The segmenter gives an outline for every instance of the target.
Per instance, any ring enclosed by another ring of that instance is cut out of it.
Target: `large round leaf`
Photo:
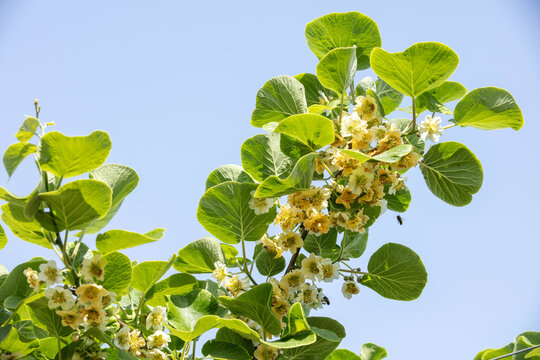
[[[3,158],[3,163],[6,170],[9,176],[11,176],[22,161],[29,155],[36,152],[36,145],[29,143],[15,143],[7,148]]]
[[[426,110],[433,112],[437,112],[449,115],[453,112],[445,106],[443,104],[453,101],[459,100],[464,97],[468,90],[461,84],[457,82],[446,81],[439,86],[431,90],[425,92],[417,98],[415,111],[419,114]],[[407,109],[412,113],[412,106]]]
[[[292,116],[284,120],[275,128],[274,132],[285,134],[299,141],[313,151],[315,151],[325,146],[331,144],[335,139],[333,122],[324,116],[313,114],[302,114]]]
[[[24,208],[9,203],[5,203],[0,208],[2,211],[1,219],[10,229],[13,234],[23,240],[32,243],[51,249],[52,249],[51,243],[44,232],[40,223],[33,218],[29,219],[24,215]]]
[[[307,105],[305,97],[303,85],[297,80],[291,76],[284,75],[273,78],[265,83],[263,87],[257,92],[256,106],[251,119],[251,124],[256,127],[261,127],[269,123],[275,122],[279,122],[289,116],[296,114],[307,113]]]
[[[144,234],[123,230],[110,230],[102,234],[99,234],[96,238],[96,246],[99,251],[104,254],[137,246],[148,243],[157,241],[163,237],[165,229],[161,228],[158,228]]]
[[[506,128],[511,128],[518,131],[524,124],[523,116],[521,110],[510,93],[503,89],[492,87],[486,87],[473,90],[466,95],[456,106],[454,112],[454,121],[461,126],[468,126],[480,129],[487,130]]]
[[[360,283],[372,289],[384,297],[396,300],[409,301],[418,298],[422,292],[427,282],[427,274],[424,266],[419,256],[413,251],[404,245],[392,243],[387,243],[377,250],[371,257],[368,264],[368,275],[364,275]]]
[[[190,243],[179,251],[177,255],[176,260],[173,266],[178,271],[191,274],[208,273],[212,273],[215,268],[215,262],[219,262],[226,264],[229,262],[230,258],[234,258],[237,254],[237,250],[231,246],[222,244],[217,240],[210,237],[206,237]]]
[[[43,136],[38,146],[38,158],[41,168],[57,176],[66,178],[77,176],[95,169],[102,165],[108,156],[111,148],[111,141],[108,134],[102,131],[95,131],[87,136],[80,136],[70,137],[54,131]]]
[[[315,19],[306,25],[305,34],[308,46],[320,60],[330,51],[339,47],[349,47],[356,46],[356,51],[357,65],[358,70],[366,69],[370,67],[369,57],[373,48],[381,46],[381,40],[377,24],[370,18],[358,12],[349,12],[345,13],[332,13],[319,18]]]
[[[109,291],[115,292],[116,294],[120,295],[127,289],[131,282],[133,273],[131,262],[127,256],[118,252],[114,252],[104,256],[104,258],[107,262],[104,268],[104,274],[103,287]]]
[[[446,45],[435,42],[421,42],[413,45],[401,53],[390,53],[380,48],[374,49],[371,54],[371,67],[375,73],[393,88],[409,96],[414,98],[429,90],[437,87],[443,83],[454,71],[457,67],[459,59],[456,53]]]
[[[257,189],[257,184],[241,183],[229,181],[215,186],[207,190],[201,198],[197,212],[197,218],[206,230],[220,240],[227,243],[236,244],[243,240],[248,241],[258,241],[266,232],[270,223],[274,220],[276,213],[275,207],[273,207],[266,213],[258,215],[249,207],[249,203],[252,198],[251,192]]]
[[[305,89],[305,94],[308,107],[314,105],[321,104],[321,100],[325,100],[321,94],[321,93],[325,95],[328,100],[337,99],[338,95],[333,91],[324,87],[320,82],[316,75],[308,73],[303,73],[295,75],[296,79],[301,82]]]
[[[321,60],[317,66],[316,71],[317,76],[323,86],[332,90],[339,94],[342,94],[346,92],[354,79],[357,68],[357,60],[355,55],[356,47],[345,47],[343,48],[337,48],[330,51]]]
[[[111,207],[105,216],[93,223],[90,227],[85,230],[85,234],[93,234],[98,232],[107,225],[119,210],[124,200],[136,187],[138,185],[139,179],[138,175],[135,170],[127,166],[115,164],[106,164],[91,172],[89,175],[91,179],[102,181],[112,189],[112,200]]]
[[[210,188],[223,182],[230,181],[242,182],[251,183],[255,183],[251,177],[241,166],[231,164],[221,166],[210,173],[206,181],[206,190]]]
[[[39,194],[33,197],[27,204],[25,208],[25,215],[29,218],[35,216],[42,226],[52,231],[73,230],[83,230],[95,221],[105,216],[111,207],[112,190],[105,183],[95,180],[78,180],[66,184],[58,190]],[[50,214],[38,209],[43,201],[51,209],[54,216],[54,222]]]
[[[437,197],[450,204],[456,206],[464,206],[471,202],[473,194],[477,193],[481,187],[483,179],[483,173],[481,164],[474,154],[465,145],[455,142],[444,142],[432,146],[425,155],[423,160],[420,164],[421,170],[428,187]]]

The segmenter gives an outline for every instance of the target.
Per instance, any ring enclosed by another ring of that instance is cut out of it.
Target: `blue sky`
[[[346,327],[348,335],[341,345],[357,352],[362,342],[373,342],[387,348],[391,359],[470,359],[483,348],[502,346],[523,330],[540,330],[540,272],[538,266],[540,239],[536,226],[538,219],[536,182],[539,176],[537,150],[539,128],[536,111],[539,91],[540,5],[533,0],[365,2],[355,1],[270,1],[266,2],[94,1],[90,2],[1,0],[0,9],[0,149],[6,149],[25,114],[32,114],[32,100],[38,97],[42,104],[42,120],[57,122],[56,129],[71,135],[85,135],[98,128],[109,132],[114,143],[109,161],[135,167],[142,180],[110,227],[143,232],[162,226],[169,230],[158,246],[147,246],[125,251],[134,260],[166,259],[188,243],[207,234],[194,216],[207,174],[222,164],[240,163],[240,144],[261,131],[248,125],[258,89],[271,77],[282,74],[314,73],[317,60],[306,45],[303,33],[306,22],[330,12],[361,11],[378,22],[384,48],[394,53],[420,41],[440,41],[455,49],[462,61],[450,80],[462,82],[469,90],[487,85],[505,88],[513,94],[523,110],[526,124],[519,133],[512,130],[485,131],[457,128],[449,129],[441,139],[463,142],[481,159],[484,169],[484,185],[468,207],[456,208],[441,202],[428,191],[418,169],[407,174],[413,200],[401,227],[389,212],[372,227],[366,255],[357,264],[366,267],[369,255],[386,242],[400,242],[414,249],[423,259],[430,278],[422,297],[412,302],[398,302],[385,299],[365,287],[353,300],[342,299],[338,286],[327,288],[333,305],[316,314],[337,317]],[[0,262],[9,268],[37,254],[53,259],[54,254],[10,236],[8,245],[0,251]],[[9,182],[6,173],[0,173],[0,184],[22,195],[31,190],[38,178],[31,161],[25,162]],[[358,79],[372,74],[369,70],[358,73]]]

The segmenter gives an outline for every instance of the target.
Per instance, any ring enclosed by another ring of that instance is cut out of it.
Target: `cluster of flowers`
[[[56,312],[62,319],[62,325],[71,327],[75,331],[72,336],[73,340],[82,342],[72,357],[75,360],[90,359],[94,360],[107,359],[107,354],[101,349],[101,345],[91,338],[83,335],[83,332],[95,327],[103,332],[120,328],[114,339],[115,345],[122,350],[126,350],[139,358],[164,360],[169,358],[162,350],[171,340],[170,336],[163,331],[163,327],[167,320],[167,308],[158,306],[154,307],[146,319],[146,329],[154,331],[146,340],[139,330],[133,330],[119,319],[116,315],[117,308],[113,306],[116,302],[117,296],[114,292],[108,291],[102,286],[95,283],[104,279],[106,261],[98,254],[83,259],[81,271],[85,283],[75,288],[71,288],[66,285],[62,286],[54,286],[63,282],[62,270],[58,269],[55,261],[50,261],[39,266],[39,272],[29,268],[23,271],[29,285],[36,292],[40,292],[42,283],[46,286],[44,294],[48,301],[48,307]]]

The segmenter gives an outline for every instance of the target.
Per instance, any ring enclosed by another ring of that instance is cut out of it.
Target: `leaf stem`
[[[412,97],[412,114],[413,118],[412,123],[412,132],[415,132],[416,130],[416,101],[415,97]]]
[[[247,276],[255,286],[258,285],[256,281],[253,278],[248,269],[247,262],[245,245],[245,241],[242,237],[242,242],[241,240],[242,246],[243,265],[243,269],[242,270]]]
[[[317,157],[319,161],[327,171],[330,175],[333,178],[331,179],[335,179],[334,175],[327,165],[320,156],[321,155],[317,154]]]
[[[340,269],[340,271],[349,272],[349,273],[365,275],[371,275],[370,273],[354,270]]]
[[[458,125],[457,123],[452,123],[454,124],[447,125],[442,128],[444,130],[454,127]]]

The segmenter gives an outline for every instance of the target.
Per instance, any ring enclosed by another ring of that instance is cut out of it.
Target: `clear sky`
[[[365,267],[370,254],[386,242],[400,242],[412,248],[422,257],[430,278],[422,296],[412,303],[387,300],[365,287],[350,302],[342,297],[337,286],[327,289],[333,305],[316,314],[333,316],[345,325],[348,335],[341,345],[358,353],[360,343],[373,342],[387,348],[390,359],[441,360],[470,359],[483,348],[503,346],[523,330],[540,330],[540,244],[537,182],[540,175],[538,153],[540,127],[537,113],[540,73],[540,4],[533,0],[501,1],[290,1],[48,1],[0,0],[0,150],[15,142],[13,135],[26,113],[31,116],[34,97],[41,99],[43,120],[57,122],[57,129],[71,135],[85,135],[98,128],[109,132],[114,143],[109,161],[135,167],[142,180],[109,227],[144,232],[160,226],[169,230],[159,245],[148,245],[125,252],[134,260],[165,259],[190,242],[207,234],[194,216],[207,174],[222,164],[240,163],[240,143],[262,130],[249,126],[257,90],[271,77],[282,74],[314,73],[317,60],[306,45],[303,33],[306,22],[330,12],[361,11],[379,24],[384,49],[394,52],[420,41],[440,41],[455,49],[462,61],[450,80],[462,82],[469,90],[487,85],[505,88],[513,94],[523,110],[526,124],[519,133],[512,130],[484,131],[459,127],[448,130],[442,139],[463,142],[481,159],[484,169],[484,185],[468,207],[458,208],[445,204],[429,192],[418,169],[407,174],[413,200],[402,227],[391,212],[386,214],[371,228],[368,249],[358,264]],[[10,236],[8,245],[0,253],[0,262],[10,269],[37,254],[52,259],[54,254]],[[37,178],[32,161],[26,161],[9,182],[5,172],[0,171],[0,184],[21,195],[31,191]],[[358,79],[372,72],[359,72]]]

